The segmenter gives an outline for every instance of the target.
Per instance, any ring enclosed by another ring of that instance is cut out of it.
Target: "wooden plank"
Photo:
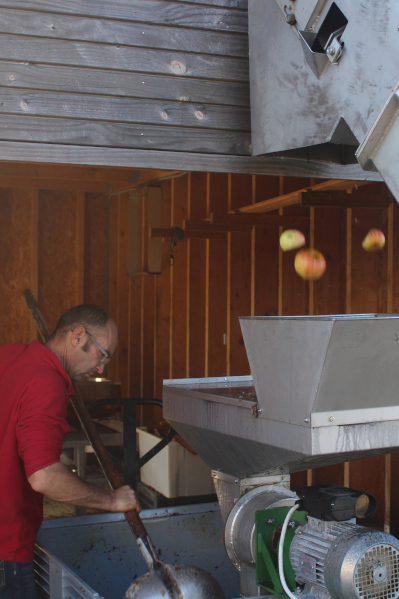
[[[84,280],[85,272],[84,274],[85,238],[85,193],[81,191],[76,194],[76,223],[75,236],[76,258],[76,276],[77,280],[76,285],[76,299],[75,301],[76,305],[84,303]]]
[[[39,287],[38,299],[42,312],[50,331],[54,329],[60,315],[66,310],[76,304],[77,272],[75,237],[76,231],[76,194],[71,192],[57,192],[41,190],[39,198],[39,275],[38,279]]]
[[[0,64],[0,85],[4,87],[54,91],[62,90],[62,92],[143,98],[150,98],[160,100],[173,100],[183,102],[188,101],[208,104],[231,105],[233,100],[235,106],[250,106],[248,82],[214,81],[173,76],[163,76],[140,73],[117,71],[111,71],[98,68],[94,71],[85,68],[60,66],[46,64],[9,62],[2,60]]]
[[[121,383],[121,391],[122,397],[129,397],[130,368],[130,357],[129,353],[130,347],[129,339],[131,333],[130,328],[126,326],[129,318],[129,283],[127,275],[128,267],[128,194],[123,194],[117,197],[117,228],[114,233],[117,237],[117,242],[118,246],[117,253],[116,271],[117,283],[117,304],[116,321],[119,329],[118,350],[118,379]]]
[[[136,191],[136,192],[129,194],[128,205],[128,225],[129,229],[128,234],[128,259],[127,272],[129,276],[143,272],[142,255],[142,247],[143,243],[142,236],[144,232],[142,229],[142,200],[140,191]]]
[[[399,206],[397,202],[393,202],[393,220],[394,234],[391,242],[393,246],[393,253],[392,276],[392,313],[399,313]]]
[[[346,310],[345,300],[346,296],[346,214],[345,208],[334,208],[328,209],[316,208],[315,215],[314,247],[322,252],[326,260],[326,270],[324,274],[314,287],[313,292],[314,314],[345,314]]]
[[[165,24],[183,27],[192,27],[196,29],[215,29],[246,33],[248,28],[246,10],[235,10],[228,5],[226,9],[222,11],[219,3],[215,7],[209,6],[205,12],[201,5],[169,1],[149,0],[144,1],[138,0],[118,0],[111,3],[105,3],[101,0],[82,0],[77,2],[54,0],[50,3],[45,0],[35,0],[35,10],[46,13],[69,14],[90,18],[94,17],[133,21],[144,23]],[[32,3],[28,0],[16,0],[12,2],[8,0],[1,0],[0,7],[8,8],[32,10]],[[222,7],[227,5],[222,3]]]
[[[362,241],[370,228],[381,228],[386,234],[386,210],[370,209],[352,209],[352,286],[351,309],[352,313],[360,313],[371,312],[382,313],[386,311],[387,288],[387,245],[381,251],[373,252],[366,252],[362,247]]]
[[[227,291],[228,287],[227,276],[227,242],[223,239],[210,239],[208,246],[207,261],[207,304],[206,359],[206,367],[205,376],[221,376],[227,374],[227,346],[223,343],[227,332]],[[209,176],[209,210],[216,212],[226,212],[228,208],[228,175],[216,173]]]
[[[215,230],[187,230],[183,229],[183,241],[191,239],[218,239],[216,238],[226,239],[226,232]],[[157,238],[161,237],[166,241],[170,241],[171,235],[171,228],[150,228],[149,231],[149,236],[153,238]]]
[[[129,397],[138,398],[143,396],[143,383],[142,379],[143,373],[143,353],[142,349],[143,341],[142,311],[143,307],[143,281],[144,277],[128,277],[129,291],[129,315],[127,323],[129,331]],[[136,412],[139,419],[142,411],[141,407]]]
[[[248,219],[259,216],[265,223],[264,227],[255,228],[254,276],[254,286],[253,309],[254,315],[267,316],[278,316],[278,292],[279,238],[280,230],[273,224],[278,222],[288,228],[293,227],[297,228],[302,226],[299,221],[286,220],[287,217],[272,213],[264,215],[240,214],[240,218]],[[275,196],[278,179],[274,177],[255,177],[255,186],[254,203],[262,199]]]
[[[35,297],[38,297],[38,257],[39,235],[39,197],[38,190],[32,190],[29,196],[31,196],[31,256],[30,260],[31,264],[30,282],[29,287]],[[33,318],[30,318],[30,341],[38,338],[38,328]]]
[[[20,61],[27,62],[32,61],[44,64],[77,67],[108,69],[129,72],[143,73],[173,76],[189,78],[202,78],[212,80],[222,80],[242,82],[248,82],[249,73],[248,68],[248,59],[218,55],[207,55],[205,47],[203,53],[186,53],[116,45],[106,45],[77,41],[70,41],[54,39],[45,39],[4,34],[0,34],[0,55],[3,60]]]
[[[382,181],[381,175],[373,171],[363,171],[359,165],[337,165],[299,160],[262,157],[232,156],[183,152],[149,151],[130,149],[87,147],[76,145],[29,143],[2,141],[0,145],[0,160],[70,164],[77,165],[110,166],[143,168],[215,172],[224,172],[250,174],[292,176],[342,179],[364,181]]]
[[[156,398],[162,399],[163,380],[169,378],[170,352],[170,325],[171,303],[170,269],[169,250],[169,245],[165,243],[162,246],[162,275],[156,275],[156,289],[155,344],[155,377],[154,392]],[[162,226],[170,230],[171,222],[171,181],[166,181],[162,183]]]
[[[84,301],[88,303],[92,303],[100,305],[104,309],[108,310],[108,304],[107,300],[108,292],[107,286],[108,264],[108,245],[109,241],[107,236],[108,196],[104,194],[92,194],[88,193],[85,198],[85,212],[84,231],[85,237],[84,260]]]
[[[171,283],[171,297],[172,305],[171,328],[171,378],[187,378],[188,339],[188,333],[187,328],[188,320],[187,291],[187,244],[179,243],[174,250],[173,264],[170,268],[172,278]],[[172,222],[179,227],[187,217],[188,199],[188,175],[172,181]]]
[[[142,393],[143,397],[148,398],[154,397],[155,388],[154,390],[155,344],[155,315],[156,305],[155,288],[156,280],[155,276],[148,276],[143,278],[143,310],[142,314],[143,332],[143,361],[142,365],[143,373],[143,384]],[[145,418],[148,424],[148,413],[154,413],[150,410],[146,410],[147,417]]]
[[[102,193],[106,193],[112,189],[112,187],[103,182],[96,182],[75,180],[47,179],[42,179],[16,176],[14,177],[2,176],[0,173],[0,187],[11,187],[15,189],[30,189],[39,190],[41,189],[59,191],[72,191],[76,192],[83,191]]]
[[[145,101],[133,98],[117,97],[108,97],[106,102],[102,96],[90,95],[90,100],[86,95],[78,94],[65,94],[28,90],[2,89],[2,97],[1,112],[16,115],[50,117],[72,119],[73,123],[78,119],[92,120],[110,122],[137,123],[150,125],[177,126],[212,129],[221,129],[245,132],[250,131],[250,119],[249,110],[245,108],[194,105],[190,103],[173,102],[161,103],[149,99]],[[29,126],[29,120],[25,118],[25,126]]]
[[[211,213],[209,222],[216,227],[216,225],[221,225],[225,226],[234,225],[257,226],[264,227],[274,227],[295,228],[308,225],[309,221],[308,217],[296,216],[291,217],[284,215],[265,213],[260,214],[254,213],[255,214],[248,213],[236,212],[234,213],[230,212],[222,215]],[[258,185],[258,177],[256,181]],[[264,185],[265,181],[261,181]]]
[[[249,155],[250,134],[245,132],[223,131],[170,126],[168,125],[155,127],[150,125],[125,123],[92,121],[83,121],[68,119],[49,118],[5,115],[0,113],[0,127],[3,137],[8,138],[12,141],[22,141],[49,142],[69,144],[78,144],[90,146],[141,148],[145,151],[155,147],[158,150],[170,150],[194,152],[202,150],[218,154]],[[72,190],[76,189],[76,184],[70,183]],[[98,188],[98,192],[111,190],[102,188]],[[123,191],[114,184],[115,191]],[[56,182],[51,187],[56,188]],[[91,191],[97,191],[92,186]]]
[[[325,207],[341,207],[374,208],[386,208],[392,201],[392,197],[389,193],[385,185],[381,184],[380,189],[375,191],[364,188],[363,193],[349,193],[343,190],[323,191],[319,191],[311,190],[301,193],[300,203],[304,206]]]
[[[294,190],[283,194],[271,199],[262,200],[262,201],[255,204],[245,206],[239,210],[240,212],[251,213],[261,213],[302,203],[301,202],[302,194],[310,189],[314,191],[339,190],[344,189],[346,190],[359,185],[358,181],[354,182],[338,180],[334,180],[324,181],[308,188],[300,188],[303,181],[299,181],[297,177],[290,177],[286,182],[290,181],[290,185],[292,185]]]
[[[209,54],[248,57],[248,36],[224,31],[202,31],[177,27],[153,25],[148,23],[142,24],[117,20],[111,21],[97,18],[83,19],[79,17],[20,10],[16,10],[0,8],[0,33],[47,38],[72,40],[139,47],[163,49],[170,51],[205,52]]]
[[[189,377],[205,377],[205,364],[206,350],[205,346],[206,336],[206,280],[207,274],[206,255],[207,249],[205,240],[193,239],[190,242],[188,283],[189,287],[189,322],[188,326],[189,340]],[[207,218],[208,177],[206,173],[192,173],[190,177],[190,203],[189,218],[194,219]]]
[[[108,225],[107,254],[106,260],[107,270],[107,308],[109,313],[117,323],[118,315],[118,253],[119,249],[118,238],[118,196],[110,196],[107,217]],[[115,381],[119,381],[119,344],[117,344],[113,358],[109,364],[107,370],[107,377]]]
[[[228,332],[229,340],[229,360],[230,366],[229,371],[230,375],[244,375],[249,374],[249,365],[238,317],[251,314],[251,232],[246,233],[239,233],[231,232],[230,239],[230,328]],[[243,175],[231,175],[231,199],[230,210],[238,210],[248,202],[248,197],[252,197],[252,177]]]
[[[1,241],[0,254],[2,265],[0,276],[1,304],[0,319],[0,344],[19,342],[28,343],[31,339],[31,333],[30,326],[31,316],[22,295],[22,291],[30,287],[31,270],[33,266],[31,252],[32,245],[36,243],[36,232],[32,230],[32,222],[35,218],[32,208],[35,203],[32,192],[23,193],[9,189],[0,189],[0,231]]]
[[[40,179],[49,180],[58,180],[62,179],[65,185],[71,180],[84,181],[82,188],[83,190],[85,185],[93,182],[104,183],[104,192],[111,193],[113,184],[123,185],[126,187],[137,185],[142,185],[147,182],[154,181],[170,176],[177,175],[181,172],[179,171],[155,170],[143,171],[136,169],[120,168],[114,167],[109,168],[105,167],[93,167],[52,164],[10,162],[2,161],[0,164],[0,176],[10,179],[13,178],[33,181],[38,180],[40,185]],[[37,188],[37,184],[33,186]]]
[[[288,315],[301,315],[309,313],[309,282],[301,279],[294,270],[294,262],[295,252],[281,252],[281,313],[283,316]],[[281,191],[284,197],[297,194],[294,190],[304,183],[309,186],[309,181],[302,181],[295,178],[283,178]],[[292,216],[296,215],[309,217],[309,209],[298,206],[284,207],[284,216],[288,215]],[[309,241],[309,229],[304,229],[305,236]]]
[[[148,189],[148,222],[149,230],[153,227],[158,226],[162,224],[162,192],[161,187],[150,186]],[[153,238],[149,236],[147,241],[148,245],[148,272],[152,274],[161,273],[162,263],[162,240]]]

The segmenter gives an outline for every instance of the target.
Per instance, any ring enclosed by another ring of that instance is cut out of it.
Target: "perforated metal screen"
[[[359,599],[396,599],[399,595],[399,551],[394,547],[387,544],[378,544],[367,550],[360,558],[356,566],[354,580],[356,591]]]

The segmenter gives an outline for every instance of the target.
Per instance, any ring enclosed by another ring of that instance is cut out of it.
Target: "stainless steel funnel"
[[[347,316],[241,317],[240,322],[253,377],[228,377],[164,381],[164,415],[181,436],[185,438],[212,469],[241,478],[278,471],[291,472],[389,452],[399,445],[399,315],[364,314]]]

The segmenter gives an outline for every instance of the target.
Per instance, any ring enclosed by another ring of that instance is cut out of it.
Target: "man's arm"
[[[104,489],[88,483],[73,473],[62,463],[58,462],[37,471],[27,479],[34,490],[43,494],[51,499],[77,506],[114,512],[124,512],[133,509],[140,511],[140,507],[136,499],[135,493],[129,486],[125,485],[114,491]]]

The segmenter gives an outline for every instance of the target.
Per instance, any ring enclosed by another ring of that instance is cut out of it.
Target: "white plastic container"
[[[215,493],[213,482],[211,475],[211,470],[199,456],[191,453],[173,439],[167,446],[141,468],[141,481],[163,495],[168,498],[187,496],[207,495]],[[150,433],[144,428],[137,428],[139,450],[140,458],[159,442],[160,438]]]

